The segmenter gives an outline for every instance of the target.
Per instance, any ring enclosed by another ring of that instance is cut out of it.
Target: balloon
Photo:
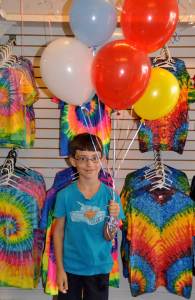
[[[133,108],[137,115],[143,119],[149,120],[153,120],[158,119],[166,115],[173,109],[177,102],[180,94],[180,90],[178,81],[174,75],[170,72],[165,69],[156,67],[152,69],[151,76],[149,83],[144,93],[140,99],[136,102]]]
[[[115,7],[106,0],[78,0],[73,2],[70,13],[70,25],[73,32],[76,37],[81,41],[90,47],[93,46],[97,46],[102,44],[110,38],[113,32],[116,27],[117,21],[117,13]]]
[[[174,32],[178,21],[178,0],[167,0],[169,1],[161,0],[126,0],[124,4],[123,9],[121,15],[121,27],[126,38],[128,39],[129,43],[137,48],[145,51],[148,53],[153,52],[163,47],[170,38]]]
[[[113,109],[127,109],[141,97],[148,83],[151,68],[150,61],[146,54],[134,48],[124,40],[116,40],[107,44],[98,51],[94,59],[92,66],[92,80],[97,93],[101,101],[103,102]]]
[[[48,45],[43,52],[40,63],[40,68],[42,77],[46,85],[53,94],[60,99],[70,104],[80,105],[86,101],[92,94],[94,90],[92,83],[91,76],[91,71],[93,56],[92,51],[79,41],[73,38],[62,37],[55,40]]]

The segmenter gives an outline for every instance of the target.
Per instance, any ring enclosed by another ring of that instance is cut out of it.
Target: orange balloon
[[[110,107],[118,110],[127,109],[138,100],[143,93],[148,83],[150,75],[151,67],[150,61],[147,55],[143,52],[134,48],[126,40],[115,40],[105,45],[97,52],[92,65],[92,80],[98,96],[99,96],[100,100]]]
[[[170,38],[174,32],[178,21],[178,0],[126,0],[124,4],[123,9],[121,15],[121,27],[123,31],[125,37],[129,42],[133,46],[145,51],[148,53],[153,52],[163,47]]]

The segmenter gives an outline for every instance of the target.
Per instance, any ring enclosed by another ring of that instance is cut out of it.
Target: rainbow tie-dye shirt
[[[190,298],[192,286],[192,259],[193,255],[192,246],[192,239],[195,234],[194,203],[190,197],[186,194],[188,188],[189,193],[189,185],[186,180],[186,176],[171,167],[173,181],[171,190],[161,189],[150,191],[151,186],[150,181],[144,178],[144,171],[148,169],[146,167],[127,176],[121,195],[121,198],[126,218],[124,224],[121,251],[124,270],[123,269],[124,276],[128,278],[132,295],[137,296],[144,293],[154,292],[160,286],[164,286],[172,293],[188,298]]]
[[[86,103],[81,106],[76,106],[67,104],[61,101],[59,107],[61,109],[60,120],[60,156],[69,156],[68,145],[71,140],[78,134],[84,133],[88,133],[97,135],[102,141],[103,145],[104,154],[108,157],[109,149],[110,145],[111,131],[111,115],[112,109],[105,105],[99,101],[97,95],[95,95],[90,102]]]
[[[41,174],[28,168],[25,172],[19,174],[13,179],[12,186],[8,184],[2,185],[0,187],[0,286],[7,286],[21,288],[34,288],[38,286],[40,275],[41,262],[44,240],[44,231],[39,228],[40,214],[45,198],[46,193],[44,180]]]
[[[187,71],[184,61],[174,57],[175,64],[174,62],[175,71],[173,68],[165,68],[169,71],[178,79],[180,87],[180,96],[176,105],[169,114],[159,119],[151,121],[145,120],[138,134],[139,142],[139,148],[141,152],[145,152],[153,150],[174,151],[182,154],[185,144],[188,132],[189,123],[188,118],[188,104],[195,101],[195,89],[192,84],[189,73]],[[154,64],[152,59],[153,66]]]
[[[35,120],[34,111],[32,105],[38,98],[37,88],[36,90],[35,84],[32,80],[32,76],[30,72],[30,63],[25,62],[21,57],[20,59],[20,64],[18,63],[11,67],[0,68],[0,147],[11,147],[28,148],[32,146],[34,141],[35,127]]]

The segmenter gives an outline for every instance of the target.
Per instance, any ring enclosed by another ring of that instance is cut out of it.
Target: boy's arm
[[[55,221],[53,236],[54,245],[54,249],[56,261],[57,273],[57,283],[59,291],[66,293],[68,289],[68,284],[67,275],[64,269],[63,262],[63,247],[64,235],[65,217],[60,217],[62,218],[56,218]]]

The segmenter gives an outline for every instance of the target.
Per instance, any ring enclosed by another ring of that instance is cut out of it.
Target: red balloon
[[[92,80],[97,93],[102,102],[103,102],[111,108],[119,110],[128,108],[137,101],[144,92],[149,80],[151,69],[150,61],[147,55],[143,52],[134,48],[126,40],[116,40],[107,44],[98,51],[94,59],[92,66]]]
[[[163,47],[170,38],[174,32],[178,21],[178,0],[126,0],[124,4],[123,9],[121,15],[121,27],[123,31],[125,38],[128,39],[129,43],[137,48],[145,51],[148,53],[153,52]]]

